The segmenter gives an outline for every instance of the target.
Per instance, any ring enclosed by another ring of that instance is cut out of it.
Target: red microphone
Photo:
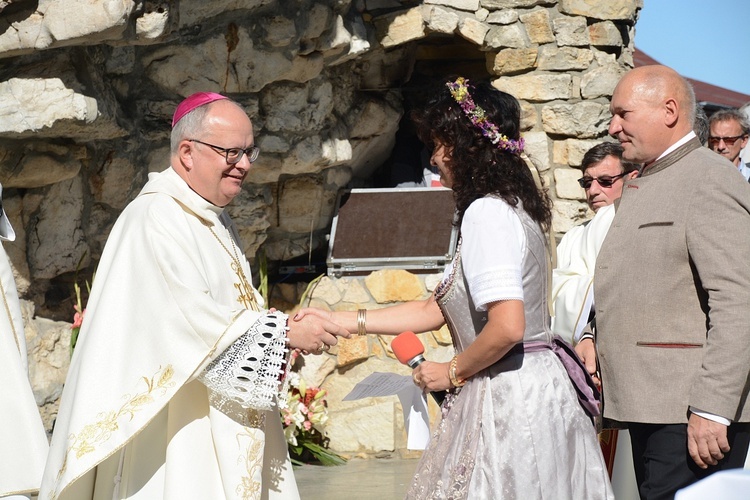
[[[413,369],[420,365],[426,359],[423,357],[424,349],[423,345],[414,332],[406,331],[396,336],[391,343],[391,347],[396,357],[402,364],[406,364]],[[446,395],[446,391],[440,391],[430,393],[438,404],[441,405]]]

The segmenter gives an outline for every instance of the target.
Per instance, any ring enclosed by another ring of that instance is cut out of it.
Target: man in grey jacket
[[[621,142],[626,160],[644,164],[640,177],[626,181],[614,220],[597,259],[594,282],[596,292],[595,309],[599,330],[597,341],[604,394],[603,416],[627,424],[632,438],[634,463],[642,499],[672,498],[677,490],[717,470],[743,466],[750,438],[750,405],[747,401],[750,369],[750,274],[750,187],[730,162],[702,147],[692,131],[696,98],[689,84],[672,69],[662,66],[645,66],[630,71],[619,82],[612,96],[610,134]]]

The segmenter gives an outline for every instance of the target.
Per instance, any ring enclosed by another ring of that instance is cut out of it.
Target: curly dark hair
[[[495,194],[515,208],[521,200],[524,210],[545,230],[549,229],[551,218],[551,202],[546,191],[538,188],[526,163],[519,155],[499,148],[483,135],[481,130],[473,124],[453,97],[444,83],[436,90],[436,94],[423,109],[412,111],[411,117],[415,124],[419,138],[431,149],[437,144],[444,145],[450,153],[449,167],[452,172],[454,197],[458,216],[457,225],[461,223],[464,213],[472,202],[489,194]],[[516,140],[520,139],[520,105],[514,97],[493,87],[486,82],[469,85],[470,93],[476,105],[484,109],[487,116],[507,138]]]

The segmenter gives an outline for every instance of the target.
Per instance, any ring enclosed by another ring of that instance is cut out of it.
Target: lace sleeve
[[[288,350],[286,344],[287,315],[280,312],[272,312],[260,317],[250,328],[215,359],[208,366],[198,378],[205,385],[217,396],[224,400],[232,401],[244,408],[250,408],[258,410],[269,410],[273,408],[277,396],[282,407],[286,397],[286,391],[280,382],[286,370],[286,354]]]

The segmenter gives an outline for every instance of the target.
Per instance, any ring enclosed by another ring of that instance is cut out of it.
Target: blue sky
[[[645,0],[636,26],[635,43],[637,48],[663,64],[672,67],[682,75],[750,95],[750,0]]]

